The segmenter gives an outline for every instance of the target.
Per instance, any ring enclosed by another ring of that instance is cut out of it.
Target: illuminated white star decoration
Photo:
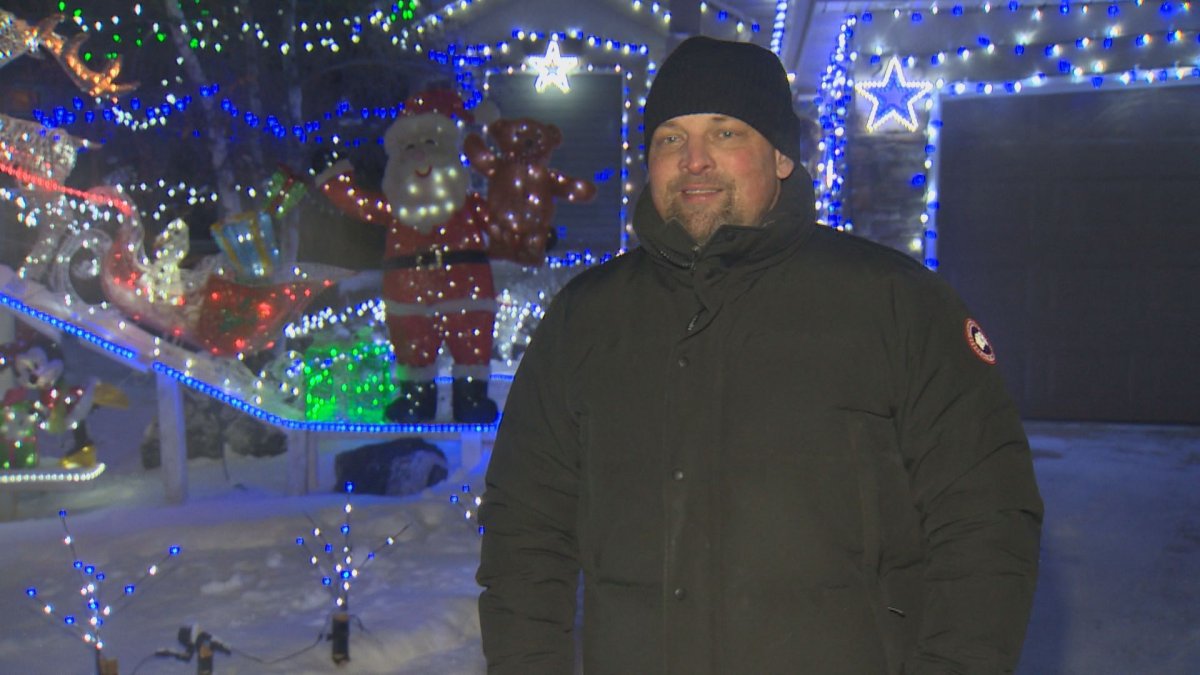
[[[544,56],[531,56],[526,59],[527,64],[539,73],[534,84],[536,92],[541,93],[550,85],[556,86],[564,93],[571,91],[567,75],[578,66],[579,58],[571,56],[562,56],[557,40],[551,40],[548,44]]]
[[[872,107],[867,124],[867,131],[873,132],[890,120],[894,120],[911,132],[915,132],[917,128],[916,103],[932,91],[933,85],[925,81],[909,81],[905,77],[898,58],[894,56],[889,60],[882,80],[860,82],[855,85],[855,91],[872,102]]]

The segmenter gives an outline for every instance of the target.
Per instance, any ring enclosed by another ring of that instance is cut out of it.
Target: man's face
[[[648,167],[652,201],[663,219],[677,219],[696,242],[703,244],[720,225],[760,226],[764,216],[778,198],[781,180],[788,177],[794,169],[793,161],[775,149],[767,139],[751,126],[733,117],[706,113],[679,116],[662,123],[655,131],[650,143]]]

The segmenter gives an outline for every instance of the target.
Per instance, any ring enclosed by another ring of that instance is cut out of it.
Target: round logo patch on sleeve
[[[968,318],[965,323],[965,335],[968,343],[972,350],[980,359],[989,364],[996,364],[996,356],[991,344],[982,330],[979,324],[972,318]]]

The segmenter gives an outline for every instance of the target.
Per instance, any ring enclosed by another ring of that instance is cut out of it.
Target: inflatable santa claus
[[[453,418],[460,423],[492,423],[498,416],[497,406],[487,395],[496,305],[492,274],[486,250],[487,207],[484,198],[468,190],[470,180],[461,160],[458,120],[471,121],[460,97],[451,90],[435,90],[416,95],[407,100],[402,114],[387,130],[384,141],[388,159],[382,179],[382,194],[373,194],[355,185],[353,169],[345,160],[335,164],[316,178],[322,193],[345,213],[388,229],[383,260],[383,290],[390,339],[396,355],[397,397],[386,407],[386,418],[403,424],[431,421],[436,413],[435,359],[443,343],[453,359]]]

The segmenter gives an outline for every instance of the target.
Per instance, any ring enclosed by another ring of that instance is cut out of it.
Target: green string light
[[[132,41],[134,47],[142,47],[151,42],[146,36],[152,35],[160,43],[165,43],[167,39],[165,31],[155,30],[145,25],[138,24],[134,18],[135,23],[132,29],[136,32],[126,41],[119,33],[111,36],[113,42],[127,48]],[[399,0],[390,4],[392,12],[385,15],[390,23],[411,22],[417,18],[417,9],[420,5],[419,0]],[[189,40],[188,47],[194,50],[204,50],[211,49],[218,53],[224,52],[224,47],[219,36],[205,39],[202,35]],[[194,0],[193,4],[198,7],[197,14],[201,17],[213,17],[213,10],[203,6],[202,0]],[[87,22],[83,7],[70,10],[77,23]],[[60,11],[67,11],[67,2],[61,0],[56,4]],[[362,17],[355,17],[353,24],[361,27]],[[98,20],[97,31],[103,30]],[[109,52],[108,57],[113,58],[113,53]],[[345,20],[346,25],[350,25],[351,21]],[[122,52],[114,52],[119,57]],[[114,29],[117,22],[114,18]]]

